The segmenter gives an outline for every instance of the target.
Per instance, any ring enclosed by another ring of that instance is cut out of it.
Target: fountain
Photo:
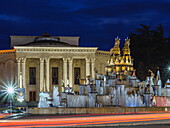
[[[88,103],[89,96],[85,95],[67,95],[67,106],[70,107],[88,107],[89,105],[89,101]]]
[[[54,86],[53,91],[53,106],[58,107],[60,104],[60,99],[58,89],[59,88]]]
[[[38,107],[41,108],[46,108],[50,107],[51,101],[48,101],[51,99],[48,92],[40,92],[39,95],[40,100],[39,98],[39,100]]]

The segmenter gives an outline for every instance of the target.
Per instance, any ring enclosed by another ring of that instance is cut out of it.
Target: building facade
[[[95,79],[95,73],[97,72],[101,74],[105,74],[105,67],[107,62],[110,58],[110,51],[99,51],[97,47],[79,47],[79,37],[57,37],[53,36],[53,37],[48,34],[44,34],[41,36],[11,36],[11,46],[12,50],[6,50],[0,51],[0,56],[1,60],[0,65],[0,71],[1,87],[4,84],[9,84],[12,80],[11,84],[15,83],[21,88],[25,88],[25,97],[26,101],[39,101],[39,92],[52,92],[54,86],[60,87],[59,88],[60,95],[62,92],[62,86],[68,86],[73,88],[74,92],[78,93],[79,89],[80,79],[85,80],[87,76]]]

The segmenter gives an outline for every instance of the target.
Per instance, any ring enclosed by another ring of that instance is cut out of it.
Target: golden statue
[[[130,44],[130,39],[127,37],[125,40],[125,45],[124,43],[125,47],[129,48]]]
[[[148,71],[149,75],[150,76],[154,77],[155,76],[153,72],[149,69]]]
[[[116,55],[114,54],[119,55],[120,53],[120,48],[119,47],[120,43],[120,39],[117,35],[117,38],[115,38],[115,43],[113,48],[111,49],[110,50],[110,54],[113,58],[113,55]]]
[[[124,56],[125,55],[128,54],[130,57],[130,50],[129,45],[130,47],[130,39],[127,37],[125,40],[123,51]]]
[[[119,46],[120,44],[120,39],[117,35],[117,38],[115,38],[115,46]]]

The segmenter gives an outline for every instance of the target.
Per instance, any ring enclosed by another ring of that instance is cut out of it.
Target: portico
[[[61,88],[61,81],[63,80],[65,86],[69,85],[69,86],[74,88],[74,91],[76,91],[75,85],[74,72],[74,68],[80,68],[80,72],[82,72],[81,76],[80,74],[80,79],[85,79],[86,76],[91,76],[91,78],[95,78],[95,70],[94,72],[95,64],[95,56],[97,49],[97,47],[92,48],[88,47],[32,47],[26,46],[28,47],[20,46],[15,46],[17,61],[18,76],[22,76],[23,77],[18,77],[18,83],[20,88],[25,88],[26,96],[26,100],[29,101],[29,92],[31,91],[35,91],[37,96],[39,92],[50,92],[51,90],[52,85],[55,85]],[[30,73],[29,69],[35,67],[36,72],[35,76],[37,76],[35,85],[30,84],[29,80],[30,78]],[[54,71],[51,71],[53,67],[57,67],[58,75],[57,74],[58,81],[56,84],[52,82],[52,72]]]

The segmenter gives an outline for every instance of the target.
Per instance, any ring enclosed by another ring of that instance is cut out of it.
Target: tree
[[[146,25],[140,24],[141,27],[136,29],[136,33],[130,33],[129,36],[131,40],[131,48],[132,56],[135,60],[134,62],[134,66],[137,70],[137,75],[140,80],[143,80],[145,75],[146,77],[147,75],[147,71],[150,69],[154,72],[156,73],[157,67],[160,67],[160,70],[163,70],[167,64],[170,60],[169,54],[170,55],[169,50],[170,52],[169,41],[169,36],[168,38],[164,37],[164,33],[162,25],[160,24],[157,26],[156,26],[154,30],[151,30],[151,25]],[[163,81],[165,81],[163,77],[162,76]],[[161,75],[164,76],[164,74]]]

